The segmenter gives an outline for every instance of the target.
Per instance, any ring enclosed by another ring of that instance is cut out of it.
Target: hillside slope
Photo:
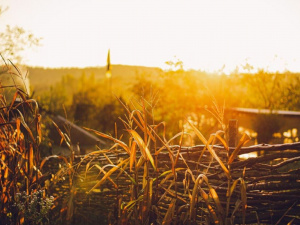
[[[87,76],[94,75],[97,80],[104,80],[105,78],[106,67],[98,67],[76,68],[52,68],[32,67],[28,67],[29,77],[30,82],[32,90],[37,94],[41,93],[44,91],[48,90],[51,85],[55,85],[56,83],[61,81],[62,77],[66,75],[71,75],[78,79],[83,73]],[[150,76],[154,78],[159,76],[159,74],[163,71],[159,68],[138,66],[118,65],[112,65],[112,80],[115,85],[115,88],[118,88],[119,86],[132,84],[137,76]]]

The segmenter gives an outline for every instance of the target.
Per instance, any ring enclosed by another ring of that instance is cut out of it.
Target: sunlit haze
[[[4,30],[6,25],[17,25],[32,32],[38,37],[42,37],[42,46],[26,51],[25,56],[25,63],[32,66],[55,67],[72,67],[105,66],[108,48],[111,52],[111,64],[120,64],[164,67],[165,61],[174,60],[174,56],[183,61],[185,69],[198,69],[210,71],[222,70],[227,73],[233,71],[237,67],[247,62],[257,68],[262,68],[272,71],[300,71],[300,1],[295,0],[269,1],[258,0],[240,1],[204,1],[200,0],[190,1],[176,1],[172,0],[156,1],[109,0],[111,1],[93,0],[2,0],[0,5],[10,7],[1,17],[0,31]]]

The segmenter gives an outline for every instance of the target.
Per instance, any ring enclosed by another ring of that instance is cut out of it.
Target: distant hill
[[[94,73],[96,80],[106,79],[105,78],[106,67],[98,67],[76,68],[52,68],[32,67],[28,67],[29,77],[30,82],[33,92],[40,93],[48,89],[52,85],[58,82],[60,82],[62,77],[66,75],[72,75],[76,78],[80,77],[84,72],[87,77]],[[150,76],[154,78],[158,76],[163,71],[159,68],[151,67],[136,66],[120,65],[112,65],[112,81],[123,85],[132,84],[137,76]]]

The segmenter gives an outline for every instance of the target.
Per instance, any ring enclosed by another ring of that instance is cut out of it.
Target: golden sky
[[[263,68],[273,71],[280,70],[300,71],[300,1],[296,0],[200,0],[189,1],[167,0],[153,0],[149,1],[141,0],[110,0],[106,1],[100,0],[1,0],[0,5],[10,7],[0,18],[0,30],[4,30],[5,25],[17,25],[31,31],[37,36],[42,38],[42,46],[26,52],[26,64],[35,66],[56,67],[71,67],[104,66],[106,62],[107,50],[111,49],[111,64],[122,64],[164,67],[165,61],[173,60],[175,56],[183,62],[186,69],[191,68],[212,71],[220,70],[225,65],[224,71],[229,72],[234,70],[236,66],[248,62],[256,68]]]

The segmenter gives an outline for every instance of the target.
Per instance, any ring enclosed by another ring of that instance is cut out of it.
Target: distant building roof
[[[296,111],[278,110],[262,109],[248,108],[229,108],[226,110],[230,111],[243,113],[252,114],[268,114],[270,113],[279,115],[288,116],[300,116],[300,111]]]
[[[65,118],[59,115],[55,116],[54,115],[53,119],[58,125],[62,126],[67,124],[67,125],[71,127],[70,134],[71,132],[71,138],[72,142],[77,143],[78,143],[81,145],[91,145],[100,144],[98,143],[105,145],[105,141],[102,140],[91,134],[82,128],[73,123]]]

